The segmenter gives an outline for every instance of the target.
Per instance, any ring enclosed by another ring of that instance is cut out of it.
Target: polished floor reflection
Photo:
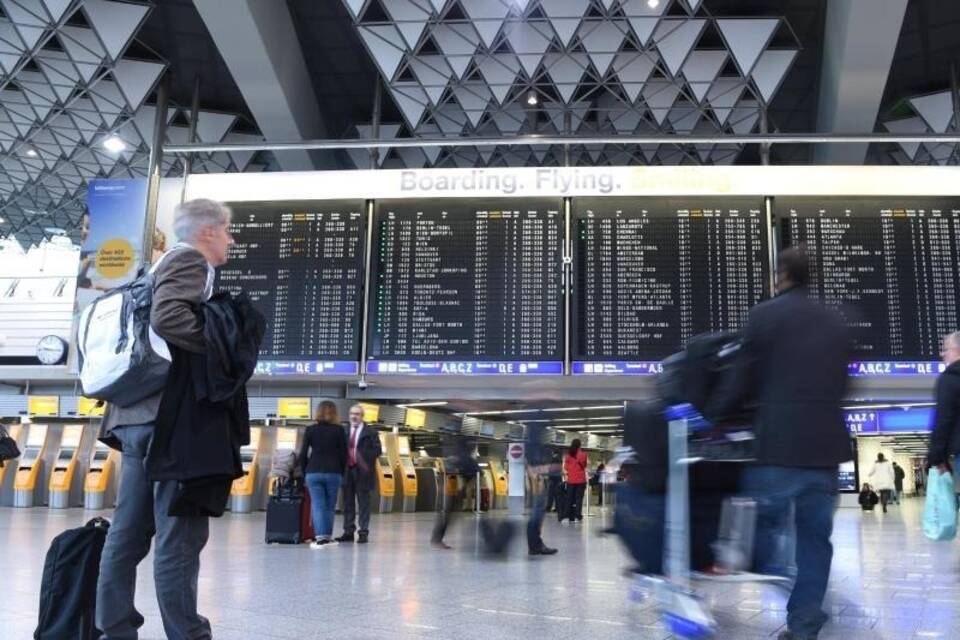
[[[553,518],[546,521],[545,542],[560,549],[558,556],[529,558],[517,540],[508,558],[491,562],[478,551],[476,517],[467,514],[454,524],[446,540],[456,547],[451,551],[433,550],[429,545],[431,514],[396,514],[374,517],[370,545],[335,545],[316,551],[303,547],[266,546],[263,542],[264,515],[230,515],[214,521],[201,572],[201,611],[212,620],[217,639],[373,639],[444,638],[488,640],[526,638],[669,639],[652,605],[627,601],[628,582],[620,574],[626,561],[616,538],[598,536],[607,518],[595,509],[585,526],[560,527]],[[821,635],[822,639],[960,638],[960,542],[932,543],[920,531],[921,500],[911,500],[885,514],[841,509],[836,519],[834,568],[828,604],[834,617]],[[33,637],[44,554],[52,536],[94,515],[78,509],[65,511],[0,509],[0,639],[19,640]],[[782,628],[785,596],[775,587],[728,583],[703,585],[721,626],[717,637],[736,639],[769,638]],[[148,563],[139,578],[138,606],[148,619],[140,638],[163,639]]]

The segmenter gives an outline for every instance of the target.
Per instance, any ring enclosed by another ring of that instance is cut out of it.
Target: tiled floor
[[[633,604],[626,597],[628,582],[619,575],[626,560],[615,537],[598,537],[606,516],[594,515],[584,527],[561,527],[548,518],[544,539],[561,550],[559,556],[529,559],[518,540],[507,559],[492,561],[478,554],[476,517],[465,514],[448,535],[454,551],[435,551],[428,546],[431,514],[397,514],[375,517],[371,545],[343,545],[312,552],[308,547],[265,546],[263,542],[264,516],[229,515],[213,522],[211,541],[204,553],[200,583],[202,612],[212,620],[217,639],[371,639],[446,638],[488,640],[528,638],[668,639],[651,604]],[[913,500],[885,515],[841,509],[836,518],[834,571],[828,603],[834,617],[821,635],[822,639],[960,638],[960,543],[930,543],[919,529],[921,501]],[[25,640],[32,637],[44,554],[51,537],[91,516],[78,509],[66,511],[0,509],[0,639]],[[720,625],[717,638],[743,639],[768,638],[782,628],[785,597],[777,588],[752,584],[704,585]],[[138,606],[148,619],[141,638],[163,638],[148,561],[139,578]]]

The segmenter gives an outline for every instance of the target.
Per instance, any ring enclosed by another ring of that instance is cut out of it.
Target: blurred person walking
[[[563,462],[563,468],[566,478],[568,503],[565,512],[567,518],[572,522],[582,522],[583,518],[582,513],[583,502],[587,484],[587,476],[586,469],[588,462],[587,455],[582,449],[580,439],[574,439],[564,457]],[[560,522],[563,518],[561,513]]]
[[[902,467],[901,467],[894,460],[893,465],[895,477],[894,483],[895,487],[893,495],[894,502],[899,505],[903,491],[903,485],[906,474]]]
[[[546,492],[544,488],[544,478],[559,471],[551,461],[551,456],[546,444],[546,429],[541,425],[526,425],[525,454],[527,465],[527,472],[530,476],[533,498],[526,531],[529,555],[552,555],[557,553],[557,549],[546,546],[542,538],[542,526],[545,514],[546,498]]]
[[[841,406],[847,387],[848,365],[853,351],[850,333],[841,317],[812,299],[807,287],[810,277],[809,259],[800,248],[790,248],[780,253],[777,267],[777,295],[750,310],[743,336],[742,352],[735,370],[712,415],[722,415],[743,406],[747,400],[755,400],[755,464],[745,472],[745,491],[759,502],[754,564],[760,572],[787,575],[785,559],[775,557],[792,503],[795,509],[797,576],[787,606],[787,629],[777,637],[781,640],[815,639],[828,617],[821,608],[828,584],[833,552],[831,537],[838,492],[837,465],[852,459],[851,441],[844,422]]]
[[[873,481],[872,485],[875,490],[879,492],[882,511],[887,514],[887,506],[891,500],[891,494],[895,486],[895,473],[893,467],[890,462],[886,460],[883,453],[878,453],[876,461],[868,476]]]
[[[946,369],[938,377],[935,389],[936,406],[933,432],[930,439],[927,462],[932,466],[936,466],[941,473],[950,471],[949,458],[960,451],[960,332],[954,332],[944,337],[941,349],[941,357]],[[924,472],[916,474],[921,486],[927,476]]]

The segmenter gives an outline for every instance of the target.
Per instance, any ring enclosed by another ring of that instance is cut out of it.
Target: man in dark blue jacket
[[[814,301],[808,292],[809,264],[806,254],[794,248],[783,251],[778,259],[777,296],[752,308],[744,333],[743,355],[734,379],[734,390],[724,398],[728,412],[747,399],[755,400],[756,464],[746,471],[745,489],[759,501],[755,564],[762,573],[784,574],[783,558],[777,558],[778,538],[782,534],[791,502],[795,507],[797,577],[787,608],[787,629],[778,636],[781,640],[815,638],[828,617],[821,609],[827,587],[833,550],[830,540],[838,490],[837,465],[852,458],[852,450],[841,407],[847,386],[848,364],[853,351],[849,332],[841,317]]]
[[[958,435],[957,424],[960,417],[960,365],[960,332],[955,332],[944,337],[941,355],[946,368],[937,379],[935,396],[936,402],[936,416],[928,453],[928,461],[930,465],[938,467],[941,472],[949,471],[949,457],[957,452],[957,441]]]

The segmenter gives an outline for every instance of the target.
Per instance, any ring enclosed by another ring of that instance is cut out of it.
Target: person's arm
[[[928,453],[928,462],[932,465],[937,466],[941,472],[947,471],[947,463],[950,452],[950,446],[957,417],[954,404],[957,391],[954,384],[948,378],[952,378],[952,374],[942,374],[936,383],[936,408],[933,433],[931,435]]]
[[[345,473],[347,467],[348,457],[348,446],[347,437],[343,429],[338,426],[337,452],[339,468],[341,474]]]
[[[301,473],[302,477],[306,478],[306,469],[309,461],[310,445],[310,440],[314,428],[312,425],[307,427],[304,436],[299,457],[299,465],[301,469]]]
[[[168,255],[155,273],[157,277],[154,289],[150,321],[155,332],[171,344],[195,353],[205,353],[205,345],[202,315],[199,310],[205,299],[208,265],[202,254],[193,249],[179,249]]]

